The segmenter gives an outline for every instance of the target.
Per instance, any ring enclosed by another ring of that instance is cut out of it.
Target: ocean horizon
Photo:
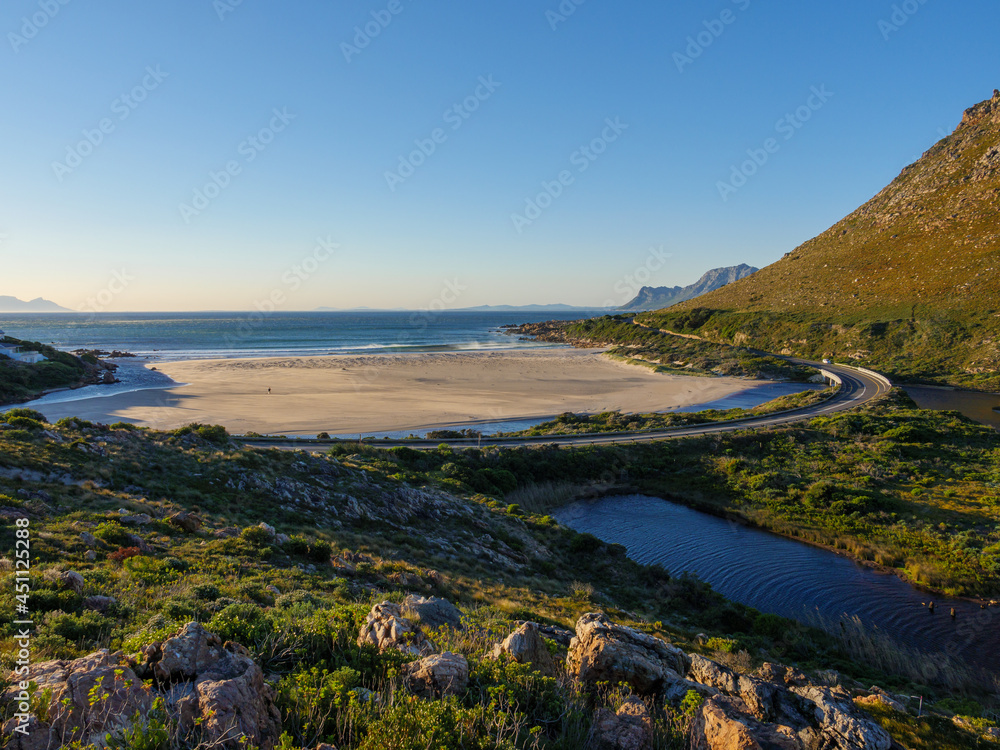
[[[562,345],[524,340],[501,331],[499,327],[553,320],[572,320],[607,313],[597,309],[590,311],[349,311],[280,312],[271,313],[233,312],[163,313],[0,313],[0,330],[15,338],[40,342],[62,350],[92,349],[125,351],[148,360],[167,360],[435,352],[517,350],[551,348]]]

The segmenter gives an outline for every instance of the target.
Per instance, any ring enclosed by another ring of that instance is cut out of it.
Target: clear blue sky
[[[564,302],[586,306],[622,301],[647,260],[657,270],[637,277],[656,285],[688,284],[712,267],[742,263],[764,266],[850,212],[959,122],[963,109],[990,96],[1000,82],[996,36],[1000,7],[994,0],[884,2],[861,0],[835,2],[720,0],[679,3],[585,0],[560,21],[558,0],[298,0],[180,0],[168,4],[116,0],[6,0],[0,8],[0,155],[0,294],[48,297],[66,305],[111,310],[247,309],[274,295],[281,310],[358,306],[411,307]],[[772,137],[773,152],[738,191],[718,185]],[[207,205],[193,196],[229,165],[237,172]],[[527,199],[542,193],[544,181],[559,195],[539,214],[525,214]],[[410,173],[399,162],[429,138],[435,150]],[[354,28],[381,24],[371,14],[392,20],[362,48]],[[700,32],[710,44],[688,62],[680,58]],[[808,121],[789,128],[782,118],[811,103]],[[596,139],[601,154],[577,151]],[[332,253],[316,239],[340,244]],[[671,257],[654,259],[654,246]]]

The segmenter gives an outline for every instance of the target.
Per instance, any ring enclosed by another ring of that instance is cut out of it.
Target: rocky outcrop
[[[167,518],[168,523],[188,533],[195,533],[203,526],[203,521],[200,516],[192,512],[183,511],[175,514]]]
[[[723,696],[716,696],[704,702],[695,715],[690,728],[690,750],[804,750],[804,745],[790,730],[762,723],[752,717],[748,708],[740,699]]]
[[[779,687],[754,677],[737,673],[697,654],[692,654],[689,678],[698,683],[715,688],[726,695],[740,698],[755,718],[762,722],[772,721],[777,713],[775,702]]]
[[[6,747],[12,750],[49,750],[79,741],[84,745],[100,740],[106,734],[128,725],[136,713],[143,715],[151,708],[153,697],[120,654],[103,650],[72,661],[51,661],[32,665],[26,680],[36,682],[39,691],[52,690],[47,710],[38,714],[47,717],[44,723],[36,718],[27,735],[13,733],[15,718],[4,725],[4,734],[11,736]],[[11,686],[3,696],[5,704],[19,702],[17,686]],[[90,696],[97,696],[98,700],[92,701]]]
[[[567,671],[588,686],[604,681],[612,684],[627,683],[640,695],[654,695],[682,679],[689,666],[688,657],[682,650],[662,640],[627,627],[614,624],[602,613],[589,613],[582,616],[576,624],[576,635],[571,641],[567,658]]]
[[[796,750],[888,750],[893,746],[890,736],[870,718],[856,708],[847,693],[837,688],[777,684],[734,672],[703,657],[693,655],[690,677],[719,689],[724,695],[711,698],[701,706],[693,723],[693,747],[699,750],[718,750],[770,748]],[[782,667],[781,676],[792,676],[797,683],[799,675]]]
[[[873,719],[855,706],[850,695],[841,688],[812,685],[801,672],[781,665],[765,664],[758,677],[739,673],[698,654],[688,655],[662,640],[610,621],[604,614],[590,613],[580,618],[566,658],[568,671],[589,686],[600,682],[629,685],[639,695],[655,696],[675,705],[693,690],[705,698],[692,722],[692,747],[696,750],[890,750],[893,740]],[[612,717],[605,713],[595,717],[603,726],[612,727]]]
[[[403,682],[409,690],[416,695],[427,698],[439,698],[463,692],[467,686],[469,678],[469,666],[465,657],[451,652],[432,655],[405,665],[402,669]]]
[[[59,580],[65,587],[70,589],[77,594],[82,594],[85,583],[83,576],[79,573],[71,570],[63,572],[59,574]]]
[[[445,626],[456,629],[462,627],[462,613],[450,602],[444,599],[435,597],[425,598],[421,596],[409,595],[404,600],[401,606],[402,613],[408,618],[416,619],[422,627],[432,630]]]
[[[520,664],[532,664],[535,669],[548,676],[556,676],[560,670],[557,663],[548,649],[535,623],[526,622],[522,624],[502,642],[494,646],[491,652],[491,657],[495,659],[505,656]]]
[[[856,709],[849,694],[841,689],[811,686],[791,688],[792,692],[804,700],[804,708],[812,713],[812,718],[818,726],[822,737],[829,741],[829,746],[844,750],[890,750],[893,744],[890,735],[873,720]]]
[[[427,656],[434,653],[436,649],[424,634],[420,627],[412,623],[403,616],[400,605],[389,602],[382,602],[372,608],[360,630],[357,642],[358,646],[371,645],[376,646],[381,653],[391,648],[419,657]]]
[[[274,690],[265,683],[262,671],[242,645],[229,643],[224,644],[218,636],[205,630],[200,624],[191,622],[178,633],[161,644],[153,644],[143,651],[143,661],[137,668],[138,674],[151,676],[166,698],[167,706],[177,718],[182,731],[198,733],[201,741],[223,747],[239,747],[241,741],[269,750],[281,735],[281,718],[274,702]]]
[[[599,709],[595,713],[588,745],[592,750],[645,750],[652,747],[653,734],[651,717],[646,706],[639,698],[633,696],[626,699],[615,714],[607,709]]]

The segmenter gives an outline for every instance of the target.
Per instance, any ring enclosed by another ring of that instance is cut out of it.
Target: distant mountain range
[[[28,313],[32,312],[36,313],[51,312],[73,312],[73,310],[63,307],[53,302],[40,297],[29,301],[24,301],[12,296],[0,296],[0,313]]]
[[[446,312],[600,312],[609,311],[615,308],[573,306],[564,304],[532,304],[519,306],[509,305],[486,305],[464,308],[449,308]],[[363,307],[344,309],[325,307],[316,308],[315,312],[412,312],[407,308],[399,308],[387,309]]]
[[[723,287],[753,274],[760,269],[745,264],[736,266],[713,269],[704,274],[696,283],[685,287],[643,287],[635,298],[620,308],[623,311],[641,312],[662,309],[678,303],[690,300]]]

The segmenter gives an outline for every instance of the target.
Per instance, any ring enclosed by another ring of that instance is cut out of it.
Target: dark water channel
[[[976,392],[917,386],[906,386],[905,390],[921,408],[940,410],[952,410],[960,412],[969,418],[1000,430],[1000,394]]]
[[[920,591],[894,575],[867,568],[833,552],[746,527],[657,498],[631,495],[576,502],[553,514],[564,525],[626,547],[631,558],[642,564],[659,563],[674,575],[692,572],[726,597],[764,611],[812,623],[818,613],[830,625],[846,617],[858,617],[868,630],[875,628],[894,641],[926,654],[946,654],[957,660],[1000,673],[1000,607],[981,608],[978,603],[943,598]],[[937,604],[933,615],[924,604],[933,600]],[[950,608],[955,607],[956,618],[950,617]]]

